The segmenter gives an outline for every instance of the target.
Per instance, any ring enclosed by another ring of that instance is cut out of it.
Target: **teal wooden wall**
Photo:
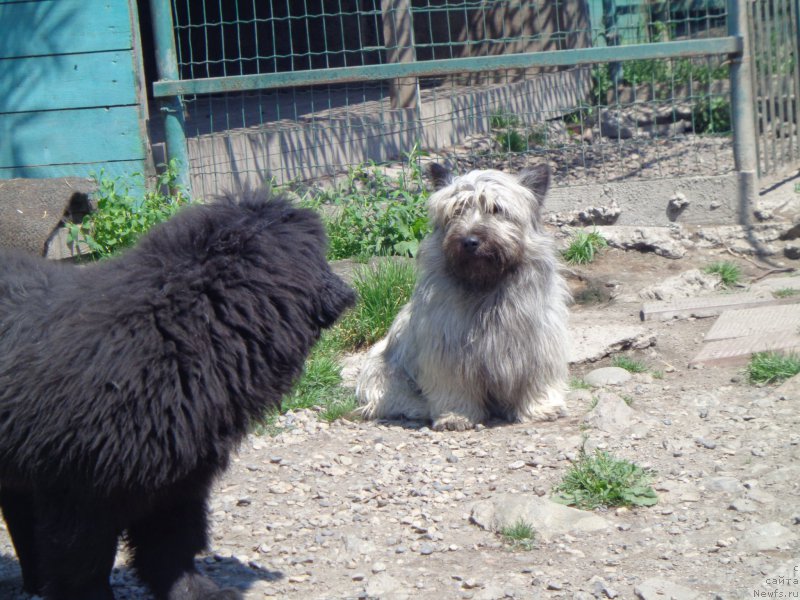
[[[146,106],[138,44],[138,28],[134,0],[0,0],[0,178],[34,178],[88,175],[102,171],[111,176],[147,172]]]

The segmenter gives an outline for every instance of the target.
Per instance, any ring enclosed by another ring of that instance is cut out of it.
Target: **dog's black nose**
[[[463,238],[462,243],[463,249],[469,252],[474,252],[478,248],[480,244],[480,240],[475,236],[470,236]]]

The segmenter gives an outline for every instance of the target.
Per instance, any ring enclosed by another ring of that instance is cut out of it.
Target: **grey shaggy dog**
[[[494,416],[511,422],[555,418],[563,412],[567,364],[567,325],[569,292],[561,274],[552,238],[543,231],[540,208],[550,184],[550,169],[543,164],[514,176],[493,170],[475,170],[455,179],[444,167],[434,164],[429,169],[437,189],[428,200],[433,230],[420,246],[418,257],[418,281],[410,302],[401,310],[385,338],[370,350],[356,384],[361,413],[367,418],[403,418],[432,421],[436,430],[465,430]]]
[[[137,573],[159,600],[224,600],[242,598],[238,589],[221,589],[195,570],[194,556],[207,546],[207,503],[210,487],[253,421],[279,404],[302,369],[305,357],[323,330],[354,302],[354,292],[332,272],[325,260],[326,237],[317,214],[255,192],[238,201],[228,198],[212,204],[190,206],[153,230],[122,256],[83,267],[51,263],[41,258],[5,252],[0,254],[0,504],[21,565],[25,591],[53,600],[110,600],[114,598],[109,580],[119,537],[124,534]]]

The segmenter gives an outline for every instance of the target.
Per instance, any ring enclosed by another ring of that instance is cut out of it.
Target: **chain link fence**
[[[532,162],[547,161],[555,167],[555,186],[563,187],[734,174],[729,53],[717,49],[702,56],[691,42],[727,40],[727,3],[717,0],[658,1],[654,0],[336,0],[207,2],[171,0],[180,80],[188,82],[183,95],[191,178],[195,193],[202,196],[270,180],[280,183],[327,181],[360,164],[401,162],[415,148],[463,169],[488,167],[514,170]],[[756,26],[760,36],[772,35],[782,54],[770,54],[785,70],[796,71],[796,25],[792,0],[757,0],[782,26],[795,42],[793,47],[771,32],[775,26],[762,17]],[[761,104],[761,133],[773,125],[770,109]],[[557,58],[563,51],[584,52],[572,65]],[[774,156],[762,140],[761,161]],[[784,130],[789,108],[771,103],[784,116]],[[512,60],[536,55],[535,63]]]

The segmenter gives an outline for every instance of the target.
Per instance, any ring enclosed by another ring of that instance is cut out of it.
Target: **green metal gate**
[[[154,95],[172,105],[165,110],[173,125],[166,139],[176,157],[185,150],[195,194],[204,195],[266,180],[315,182],[332,178],[358,163],[397,161],[415,145],[463,166],[517,167],[530,159],[555,163],[557,187],[612,186],[627,180],[675,180],[673,190],[693,189],[694,182],[680,183],[680,177],[706,177],[712,190],[732,182],[735,199],[730,214],[740,220],[755,198],[757,169],[747,30],[748,3],[731,0],[588,2],[580,0],[495,0],[490,2],[429,0],[365,0],[203,3],[192,0],[150,0],[162,24],[172,20],[159,37],[164,70],[153,86]],[[597,42],[622,25],[628,31],[609,46]],[[609,4],[618,20],[605,18]],[[621,63],[621,72],[608,68]]]

